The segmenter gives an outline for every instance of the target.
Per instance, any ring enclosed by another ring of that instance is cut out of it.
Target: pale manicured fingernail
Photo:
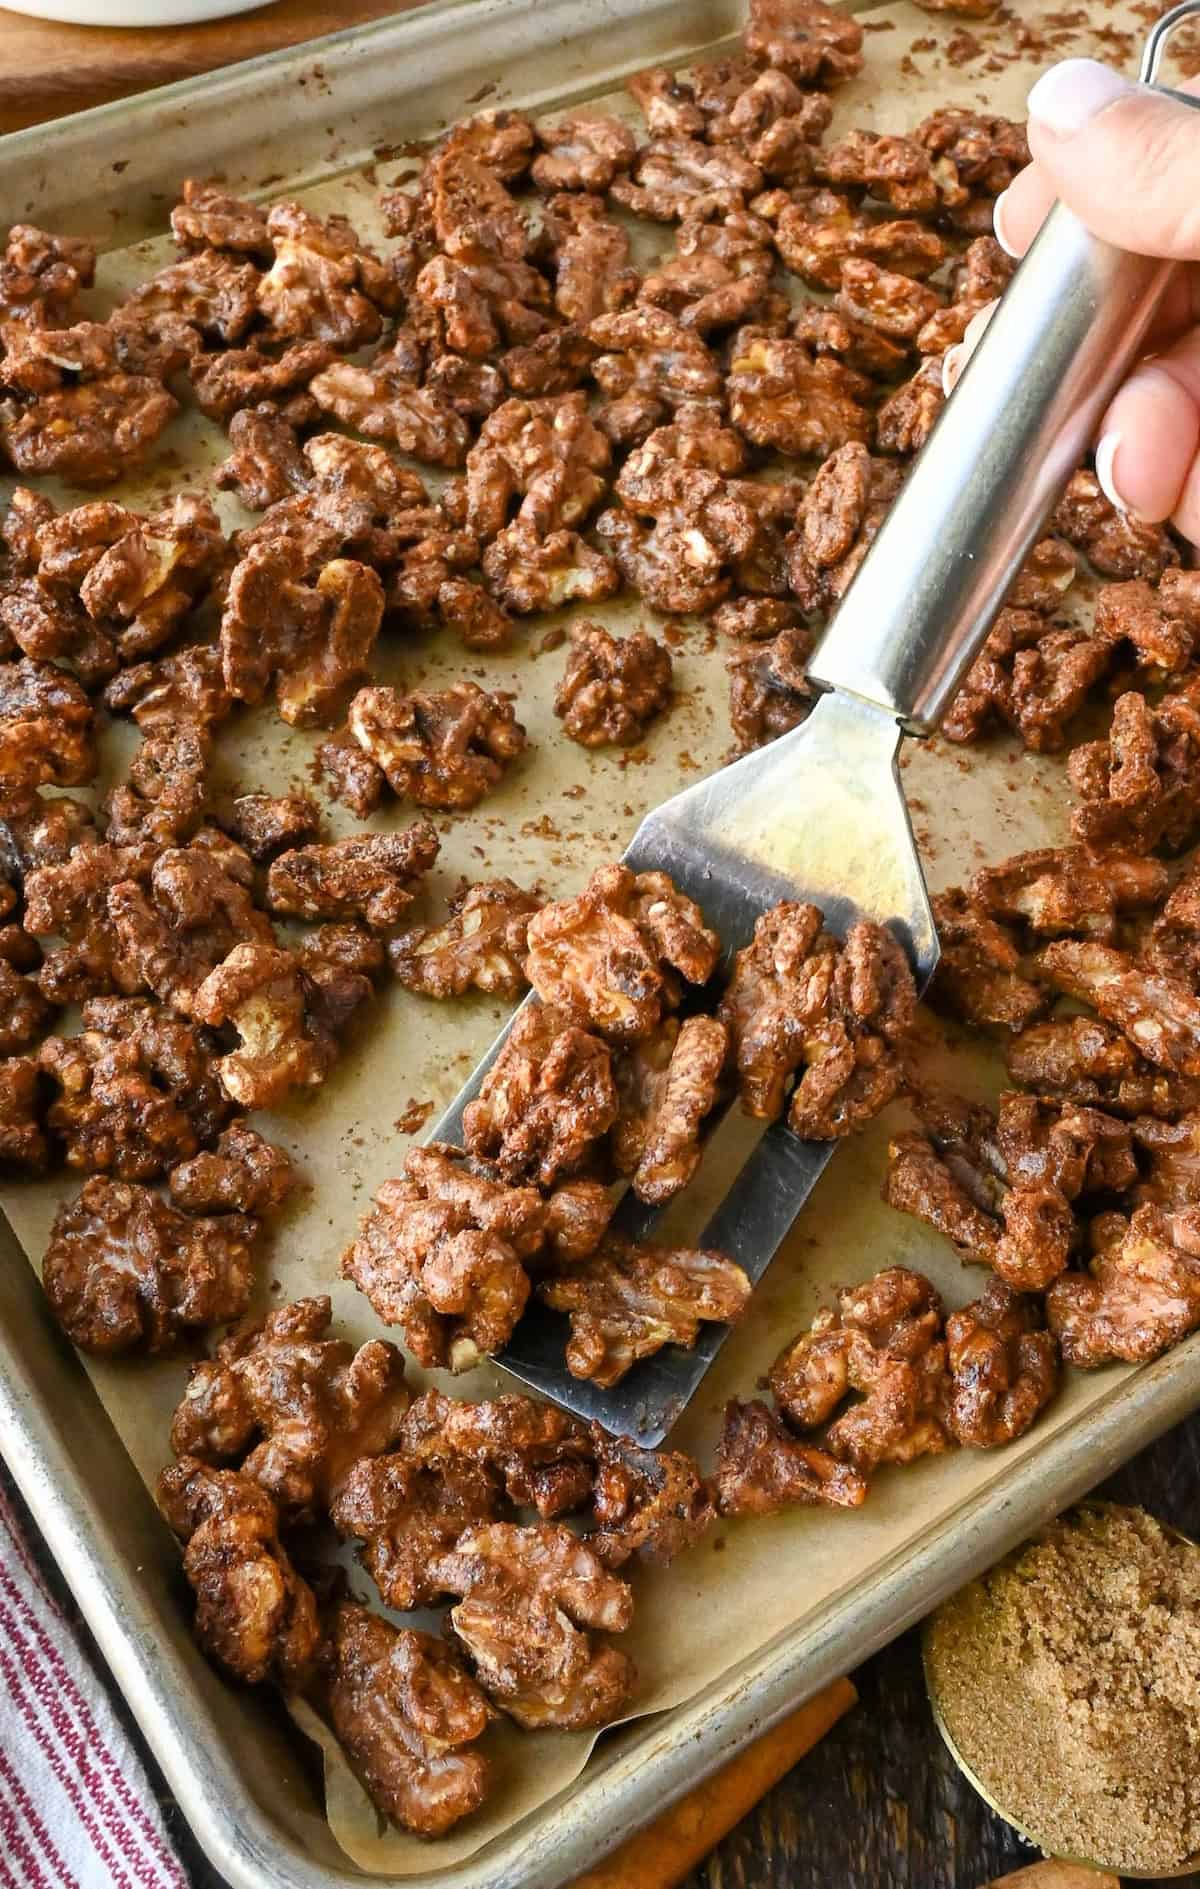
[[[1124,515],[1140,523],[1151,522],[1130,507],[1122,497],[1116,483],[1114,465],[1123,435],[1114,430],[1104,434],[1096,446],[1094,460],[1096,478],[1104,494],[1112,505]]]
[[[1061,62],[1042,75],[1030,91],[1027,102],[1029,115],[1057,135],[1072,137],[1115,100],[1135,89],[1131,82],[1115,71],[1095,60],[1076,58]]]
[[[949,396],[953,391],[964,365],[964,349],[961,343],[948,349],[942,360],[942,386],[944,395]]]
[[[993,208],[993,228],[996,241],[1009,257],[1016,259],[1019,253],[1005,233],[1003,218],[1005,200],[1008,194],[1006,189],[996,198]]]

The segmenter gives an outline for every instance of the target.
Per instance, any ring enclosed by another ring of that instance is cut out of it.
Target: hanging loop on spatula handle
[[[1108,403],[1138,358],[1178,263],[1126,253],[1092,235],[1065,205],[1056,204],[1016,273],[809,665],[809,679],[819,687],[843,690],[893,714],[913,733],[936,728],[1074,470],[1090,446]],[[1170,33],[1181,20],[1200,13],[1200,0],[1186,0],[1158,22],[1146,47],[1140,82],[1152,82]],[[1200,111],[1200,99],[1170,94]]]

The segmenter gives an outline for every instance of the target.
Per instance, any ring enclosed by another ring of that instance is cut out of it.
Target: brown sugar
[[[954,1597],[933,1616],[926,1637],[929,1689],[960,1755],[998,1805],[1051,1853],[1090,1859],[1112,1869],[1155,1873],[1176,1868],[1200,1848],[1200,1549],[1175,1537],[1142,1510],[1104,1505],[1082,1508],[1048,1526],[1030,1544]]]

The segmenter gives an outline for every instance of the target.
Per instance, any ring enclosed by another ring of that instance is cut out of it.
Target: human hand
[[[1056,197],[1068,205],[1093,232],[1118,246],[1191,264],[1178,272],[1150,338],[1148,353],[1117,392],[1100,426],[1095,449],[1096,474],[1109,499],[1142,521],[1170,520],[1191,542],[1200,544],[1200,112],[1134,84],[1099,62],[1072,58],[1046,72],[1029,94],[1029,141],[1033,160],[994,205],[996,239],[1013,257],[1024,255]],[[943,370],[948,392],[953,387],[991,312],[977,315],[960,347],[947,353]],[[1200,92],[1198,83],[1180,89]]]

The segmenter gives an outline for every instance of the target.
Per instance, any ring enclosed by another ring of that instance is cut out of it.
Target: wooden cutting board
[[[0,134],[95,105],[406,9],[420,0],[351,0],[339,6],[335,0],[278,0],[244,15],[176,28],[128,29],[73,26],[33,19],[0,7]]]

